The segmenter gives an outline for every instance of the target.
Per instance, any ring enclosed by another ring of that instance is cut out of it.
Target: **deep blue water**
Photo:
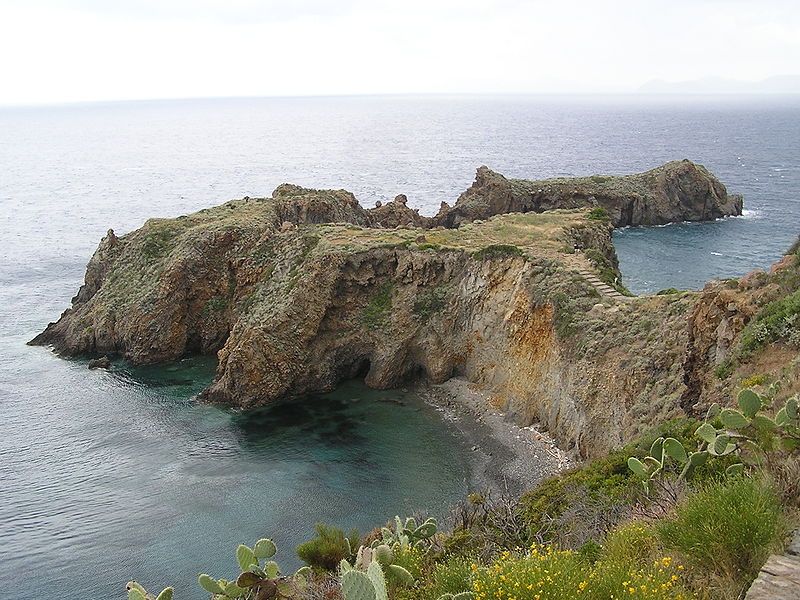
[[[636,292],[695,287],[712,277],[738,276],[774,262],[800,231],[800,101],[797,97],[754,98],[360,97],[352,98],[247,99],[119,103],[0,109],[0,423],[0,599],[60,597],[78,600],[123,597],[122,585],[133,577],[153,588],[175,583],[181,598],[203,598],[193,581],[197,573],[232,574],[234,546],[269,534],[279,542],[281,563],[297,567],[291,551],[318,519],[365,529],[395,514],[421,508],[442,517],[448,504],[465,492],[461,447],[434,412],[400,393],[374,393],[354,383],[298,406],[245,415],[197,404],[192,399],[211,377],[213,364],[200,358],[151,369],[118,368],[114,373],[88,371],[82,361],[65,361],[24,343],[60,314],[82,281],[85,264],[104,231],[128,232],[154,216],[176,216],[237,197],[267,195],[281,182],[349,189],[366,205],[406,192],[410,204],[432,215],[442,200],[452,203],[483,163],[508,176],[529,178],[643,171],[671,159],[688,158],[707,166],[734,192],[745,193],[746,216],[709,223],[621,230],[615,236],[626,284]],[[20,587],[20,573],[47,572]],[[406,405],[378,401],[404,396]]]

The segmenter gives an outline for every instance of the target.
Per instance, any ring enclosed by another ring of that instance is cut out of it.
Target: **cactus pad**
[[[352,570],[345,573],[341,579],[341,584],[342,592],[346,600],[377,600],[374,586],[366,574],[359,571]]]
[[[276,546],[271,539],[261,539],[256,542],[253,551],[253,553],[256,558],[263,559],[267,559],[273,557],[277,550]]]

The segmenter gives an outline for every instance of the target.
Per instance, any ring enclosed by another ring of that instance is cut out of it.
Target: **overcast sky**
[[[415,93],[630,92],[652,79],[675,81],[714,77],[753,81],[800,71],[800,14],[797,0],[559,0],[555,1],[485,0],[0,0],[0,104],[181,97]]]

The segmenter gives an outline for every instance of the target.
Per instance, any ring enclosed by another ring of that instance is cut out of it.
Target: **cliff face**
[[[175,360],[189,352],[218,353],[217,377],[201,398],[247,408],[297,398],[307,393],[331,389],[344,379],[361,376],[374,388],[394,387],[412,378],[438,383],[458,374],[468,380],[521,425],[540,420],[563,446],[584,457],[597,456],[631,439],[655,422],[699,410],[704,402],[724,397],[753,369],[743,360],[726,381],[711,375],[731,354],[764,303],[788,294],[792,269],[735,284],[715,283],[702,292],[616,300],[602,297],[584,275],[595,267],[575,246],[594,251],[612,271],[617,265],[608,221],[590,219],[588,208],[504,214],[516,206],[501,176],[490,175],[490,206],[501,214],[448,229],[420,220],[422,227],[398,227],[392,223],[414,218],[402,199],[366,212],[348,192],[280,186],[272,198],[239,200],[176,219],[151,219],[139,230],[119,237],[109,232],[88,264],[85,283],[57,323],[53,323],[31,343],[51,345],[64,355],[116,354],[138,364]]]
[[[460,196],[454,207],[444,206],[432,221],[434,225],[450,227],[466,222],[508,212],[539,212],[559,208],[570,209],[585,206],[599,206],[606,209],[615,227],[634,225],[658,225],[672,222],[712,220],[723,216],[741,215],[743,198],[739,195],[729,195],[724,185],[702,166],[685,160],[671,162],[644,173],[624,176],[609,176],[597,175],[589,177],[554,179],[537,181],[509,179],[484,167],[479,168],[474,184]]]

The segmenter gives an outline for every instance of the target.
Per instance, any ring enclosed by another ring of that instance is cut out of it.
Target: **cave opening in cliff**
[[[404,381],[411,384],[422,383],[426,382],[428,379],[428,373],[426,368],[422,365],[418,363],[413,363],[405,373],[403,377]]]
[[[351,369],[351,378],[364,379],[367,375],[371,367],[371,361],[366,357],[362,357],[354,363]]]

